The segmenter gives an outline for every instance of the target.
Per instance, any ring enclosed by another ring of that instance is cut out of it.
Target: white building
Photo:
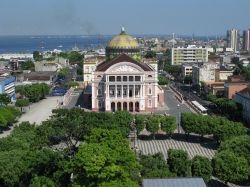
[[[172,48],[172,60],[171,64],[174,65],[179,65],[183,64],[200,62],[205,61],[207,62],[208,60],[208,52],[207,48],[197,47],[194,45],[189,45],[188,47],[182,48],[184,47]]]
[[[198,63],[192,66],[192,80],[194,85],[199,85],[201,81],[202,82],[215,82],[215,70],[219,68],[219,64],[215,63]]]
[[[18,54],[20,53],[15,53],[11,54],[5,53],[7,54],[0,54],[0,59],[10,60],[11,59],[33,59],[33,54],[29,53],[22,53]]]
[[[192,76],[192,65],[190,64],[183,64],[182,67],[182,72],[181,70],[182,76],[183,78],[187,76]]]
[[[232,48],[234,52],[238,51],[239,49],[239,43],[240,39],[239,30],[235,29],[230,29],[232,30],[228,30],[227,33],[227,46],[228,48]]]

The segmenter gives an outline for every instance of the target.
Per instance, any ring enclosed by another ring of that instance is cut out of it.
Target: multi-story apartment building
[[[232,48],[234,52],[238,51],[239,49],[239,43],[240,39],[239,30],[235,29],[230,29],[232,30],[228,30],[227,33],[227,46],[228,48]]]
[[[184,64],[183,63],[182,68],[181,74],[182,72],[182,78],[186,77],[187,76],[192,76],[192,65],[190,64]]]
[[[194,85],[200,85],[201,82],[215,82],[215,70],[219,68],[219,65],[216,63],[198,63],[192,66],[192,80]]]
[[[188,63],[205,62],[203,61],[207,62],[208,60],[208,51],[206,48],[198,47],[194,46],[196,45],[189,45],[188,47],[182,48],[184,47],[172,48],[172,60],[171,64],[174,65],[188,64]]]
[[[250,29],[249,29],[245,31],[243,31],[243,49],[247,51],[250,51]]]
[[[0,94],[4,94],[5,93],[9,95],[11,97],[11,101],[15,101],[16,100],[15,87],[15,79],[16,81],[15,77],[0,77]]]

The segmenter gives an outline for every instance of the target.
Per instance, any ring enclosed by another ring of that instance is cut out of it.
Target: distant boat
[[[64,46],[60,45],[56,47],[61,48]]]

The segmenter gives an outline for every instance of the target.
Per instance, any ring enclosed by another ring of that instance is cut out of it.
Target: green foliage
[[[159,130],[160,121],[160,117],[156,115],[150,115],[147,119],[146,129],[150,132],[154,134]]]
[[[57,187],[59,186],[55,184],[54,181],[47,177],[43,176],[35,176],[32,180],[30,185],[28,186],[31,187]]]
[[[142,166],[141,174],[143,178],[155,178],[155,177],[159,178],[170,177],[171,175],[171,174],[168,167],[167,162],[166,162],[162,153],[156,153],[158,154],[150,155],[141,155],[140,158],[140,163]]]
[[[170,149],[168,152],[168,156],[167,163],[169,164],[169,168],[172,173],[176,176],[181,177],[187,177],[191,176],[191,161],[189,160],[187,152],[186,152],[182,150],[176,150]]]
[[[135,120],[137,132],[138,134],[145,128],[146,116],[144,115],[139,114],[135,115]]]
[[[29,103],[29,99],[18,99],[17,101],[16,99],[15,106],[20,107],[22,107],[29,106],[30,102]]]
[[[242,107],[235,102],[234,100],[230,100],[226,98],[220,97],[214,96],[216,95],[209,94],[207,98],[207,99],[215,104],[218,108],[220,113],[226,116],[231,119],[236,120],[238,120],[242,118]]]
[[[99,185],[101,187],[126,187],[124,186],[131,187],[139,187],[139,185],[135,182],[129,179],[125,179],[123,180],[116,180],[109,182],[104,182]]]
[[[166,65],[165,63],[164,70],[165,71],[174,76],[177,77],[180,75],[181,71],[181,67],[176,65],[172,65],[167,63]]]
[[[21,66],[23,71],[24,70],[34,70],[34,63],[30,60],[28,60],[24,62],[22,62]]]
[[[49,94],[50,88],[47,84],[43,83],[36,83],[31,85],[17,86],[16,91],[16,93],[19,93],[29,99],[30,102],[38,102],[40,100],[45,98],[45,96]]]
[[[83,73],[83,59],[82,62],[81,60],[77,66],[77,75],[81,75],[82,77]]]
[[[79,52],[73,51],[71,51],[68,55],[69,62],[79,62],[83,60],[83,54],[82,56]]]
[[[110,183],[115,184],[115,181],[126,181],[129,179],[134,179],[138,178],[140,166],[135,155],[132,151],[128,146],[128,144],[125,146],[124,142],[127,142],[118,131],[111,131],[100,129],[94,129],[91,133],[87,140],[88,143],[81,144],[78,151],[74,157],[67,172],[73,172],[74,176],[73,180],[75,185],[98,186],[101,184],[105,186]]]
[[[226,182],[236,182],[243,181],[248,179],[250,173],[250,169],[249,165],[247,161],[244,157],[240,157],[233,153],[234,152],[226,151],[221,151],[215,155],[212,161],[214,175],[220,179]]]
[[[0,106],[4,105],[8,105],[11,101],[11,99],[9,95],[5,93],[1,94],[0,95]]]
[[[169,84],[169,80],[164,76],[160,75],[158,78],[159,82],[157,83],[160,85],[165,85]]]
[[[247,130],[243,125],[243,124],[238,122],[234,122],[224,119],[223,118],[220,122],[220,124],[215,127],[214,134],[215,139],[219,142],[221,142],[237,136],[244,135],[246,134]]]
[[[21,115],[20,111],[12,107],[0,107],[0,127],[6,127],[10,124],[14,122],[15,122],[16,118]]]
[[[218,151],[229,151],[233,152],[236,156],[243,157],[248,160],[249,165],[250,163],[250,156],[249,158],[250,152],[250,136],[248,135],[244,135],[246,136],[241,136],[235,137],[231,139],[227,140],[221,144]]]
[[[58,73],[58,77],[61,78],[65,78],[69,73],[69,68],[66,67],[61,69],[60,70]]]
[[[44,58],[43,57],[40,53],[39,51],[34,51],[33,53],[33,57],[35,61],[40,61]]]
[[[191,165],[192,171],[192,176],[195,177],[201,177],[207,182],[209,181],[212,175],[212,168],[210,160],[208,158],[201,156],[195,156],[192,160],[192,167]]]
[[[156,52],[151,50],[149,51],[147,51],[145,55],[145,58],[156,58]]]
[[[186,133],[194,133],[199,134],[202,136],[210,134],[213,134],[215,138],[218,142],[224,141],[230,138],[237,136],[246,134],[246,128],[241,123],[237,122],[230,121],[224,118],[215,116],[201,115],[196,114],[192,113],[182,113],[181,118],[181,122],[182,126]]]
[[[168,134],[172,134],[175,130],[177,126],[176,122],[176,118],[173,116],[163,116],[163,118],[162,116],[160,120],[161,124],[161,129]]]

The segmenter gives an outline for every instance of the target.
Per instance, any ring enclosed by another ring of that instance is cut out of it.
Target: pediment
[[[132,66],[128,65],[119,65],[117,66],[116,66],[112,68],[111,68],[109,72],[114,73],[136,73],[140,72],[138,69]]]

